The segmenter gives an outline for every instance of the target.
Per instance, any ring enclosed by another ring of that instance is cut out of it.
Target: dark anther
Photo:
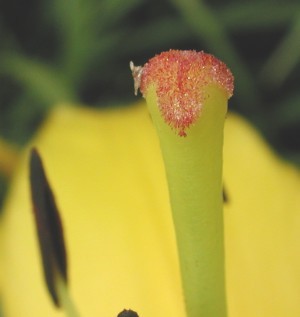
[[[58,273],[67,283],[67,262],[65,245],[64,241],[62,225],[58,209],[55,202],[54,196],[47,178],[40,155],[36,149],[32,149],[30,157],[30,181],[32,204],[41,256],[46,284],[50,294],[56,306],[60,307],[56,286],[56,279]]]
[[[134,311],[130,309],[128,310],[124,309],[124,310],[120,312],[117,316],[118,317],[139,317],[137,313]]]

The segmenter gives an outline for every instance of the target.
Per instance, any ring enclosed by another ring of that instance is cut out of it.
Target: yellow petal
[[[51,115],[33,143],[40,150],[62,214],[69,253],[71,292],[83,316],[114,316],[125,307],[139,311],[141,317],[166,316],[184,316],[184,312],[175,242],[161,156],[156,136],[145,106],[138,106],[116,110],[97,111],[80,108],[58,107]],[[224,171],[226,190],[230,199],[225,211],[227,282],[229,305],[229,317],[260,317],[299,316],[300,278],[299,251],[300,223],[299,214],[300,198],[298,193],[300,184],[299,171],[278,159],[250,126],[237,116],[231,115],[227,121],[225,138]],[[3,227],[5,260],[3,264],[3,302],[6,316],[54,317],[64,315],[54,309],[46,290],[43,280],[29,197],[27,157],[26,153],[6,203]]]
[[[224,211],[225,215],[227,276],[227,282],[230,316],[237,316],[249,317],[258,316],[267,317],[300,316],[300,307],[299,303],[300,291],[300,172],[292,166],[279,159],[264,142],[260,136],[252,127],[237,116],[231,115],[228,119],[225,132],[224,175],[225,185],[228,190],[229,201]]]
[[[135,310],[143,317],[161,316],[184,316],[173,231],[162,162],[155,133],[145,107],[136,106],[129,109],[96,112],[92,110],[68,107],[56,108],[33,143],[40,150],[50,182],[56,194],[58,204],[61,209],[69,255],[71,293],[83,316],[115,316],[126,307]],[[6,316],[44,317],[61,316],[51,303],[43,280],[29,198],[27,157],[27,153],[14,184],[6,205],[4,224],[5,246],[5,273],[3,303]]]

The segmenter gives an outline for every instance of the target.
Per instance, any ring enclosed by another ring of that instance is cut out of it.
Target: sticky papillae
[[[181,136],[186,136],[186,129],[196,122],[200,115],[206,97],[203,89],[208,85],[214,84],[220,87],[226,93],[228,98],[232,97],[234,80],[232,74],[225,64],[212,55],[203,52],[171,50],[162,53],[149,60],[145,65],[142,70],[140,85],[140,90],[144,97],[146,97],[148,88],[154,85],[158,100],[158,107],[166,123],[172,127]]]

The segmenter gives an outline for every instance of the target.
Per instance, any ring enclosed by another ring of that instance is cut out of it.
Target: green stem
[[[204,103],[200,118],[187,132],[187,137],[179,137],[163,120],[157,106],[157,97],[153,86],[148,89],[146,99],[151,115],[158,132],[166,170],[178,248],[182,280],[187,313],[187,317],[226,317],[226,305],[224,267],[223,219],[222,200],[222,161],[223,131],[226,112],[228,95],[221,89],[212,85],[204,88],[207,97]]]
[[[67,286],[65,282],[59,274],[58,273],[56,280],[56,286],[59,299],[62,310],[64,311],[67,317],[80,317],[80,316],[70,296],[70,294]]]

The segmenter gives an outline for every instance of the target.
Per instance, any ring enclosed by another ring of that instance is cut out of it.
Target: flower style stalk
[[[224,253],[222,195],[222,155],[224,122],[227,110],[227,101],[233,91],[233,76],[224,64],[211,55],[202,52],[170,50],[152,58],[143,68],[135,68],[133,64],[130,65],[135,79],[135,87],[139,86],[142,93],[145,98],[159,137],[167,176],[172,210],[178,248],[187,317],[226,317],[226,302],[224,268]]]

